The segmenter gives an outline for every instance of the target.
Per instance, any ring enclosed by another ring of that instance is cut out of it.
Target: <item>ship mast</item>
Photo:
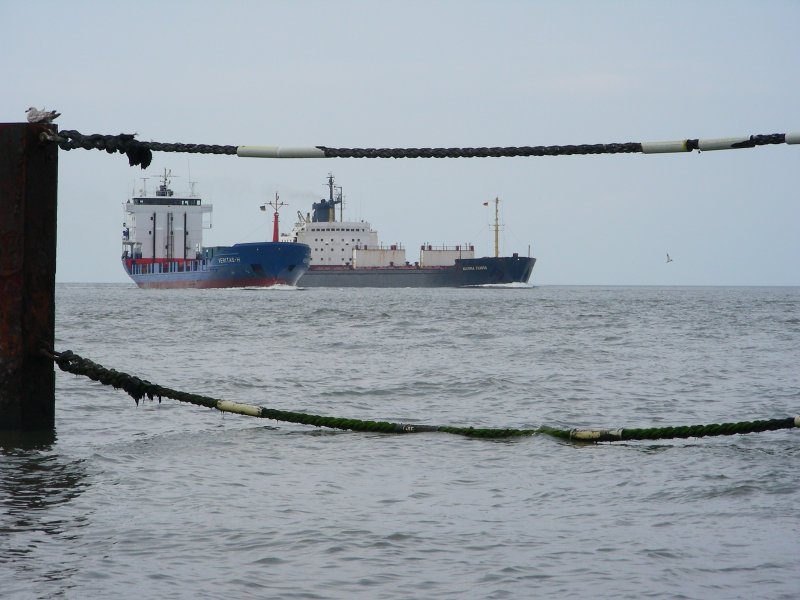
[[[494,256],[499,258],[499,197],[496,197],[494,202],[495,204],[495,213],[494,236]]]
[[[329,222],[335,222],[336,218],[335,217],[334,190],[334,179],[332,173],[329,173],[328,177],[329,197],[330,206],[329,209],[329,214],[328,218]]]
[[[273,242],[279,242],[279,211],[280,207],[287,205],[279,200],[279,195],[277,191],[275,194],[275,200],[268,203],[260,207],[262,211],[266,211],[266,206],[270,206],[274,209],[273,228]]]
[[[336,204],[340,204],[340,215],[339,220],[343,222],[343,197],[342,186],[334,186],[334,178],[331,172],[328,176],[329,197],[328,206],[327,222],[336,222],[336,213],[335,208]]]
[[[339,204],[340,208],[340,221],[342,222],[344,221],[343,216],[343,208],[344,204],[343,195],[343,191],[341,186],[336,186],[337,194],[337,200]]]

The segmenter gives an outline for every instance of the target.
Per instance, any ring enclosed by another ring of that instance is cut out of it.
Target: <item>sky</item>
[[[800,131],[799,1],[448,1],[222,1],[56,2],[0,0],[0,122],[24,122],[28,105],[60,110],[59,128],[102,134],[136,133],[139,140],[206,144],[355,147],[453,147],[554,145],[699,139]],[[327,195],[326,178],[332,172],[345,197],[345,218],[369,220],[384,243],[403,243],[410,261],[418,260],[419,244],[474,244],[478,257],[493,253],[493,210],[482,204],[500,197],[501,251],[538,257],[531,283],[545,285],[800,285],[800,145],[778,145],[753,149],[679,154],[447,159],[261,159],[211,155],[156,153],[150,169],[131,168],[123,155],[91,150],[59,151],[57,282],[127,282],[121,263],[122,204],[146,182],[152,191],[159,174],[169,168],[176,193],[188,193],[191,181],[204,202],[214,204],[213,227],[204,233],[206,246],[262,240],[271,235],[271,215],[258,206],[281,194],[281,230],[289,230],[298,211],[308,212],[312,202]]]

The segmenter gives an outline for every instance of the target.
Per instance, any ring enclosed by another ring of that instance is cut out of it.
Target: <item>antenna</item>
[[[190,197],[195,197],[195,186],[197,183],[197,181],[192,181],[191,176],[190,160],[187,157],[187,174],[189,186],[189,193]]]
[[[275,211],[276,215],[278,212],[280,207],[284,206],[287,204],[279,200],[279,195],[277,191],[275,194],[275,200],[268,203],[267,205],[272,207]]]

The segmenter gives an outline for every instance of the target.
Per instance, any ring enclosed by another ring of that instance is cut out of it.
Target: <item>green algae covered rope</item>
[[[800,416],[768,420],[702,425],[657,428],[593,430],[576,429],[564,430],[544,426],[534,429],[511,429],[460,427],[398,423],[341,418],[280,410],[216,399],[205,396],[187,393],[167,388],[113,369],[108,369],[70,351],[59,352],[45,351],[58,365],[61,370],[86,377],[99,382],[126,391],[137,403],[144,397],[151,399],[164,397],[222,411],[285,422],[363,432],[401,433],[440,432],[474,438],[495,439],[529,436],[542,434],[566,440],[591,443],[615,441],[668,439],[742,434],[800,427]]]

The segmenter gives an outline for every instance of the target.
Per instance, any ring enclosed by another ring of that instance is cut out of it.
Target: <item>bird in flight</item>
[[[673,260],[667,252],[666,257],[666,262],[668,263],[673,262]]]
[[[48,111],[44,109],[40,110],[35,107],[30,107],[26,110],[28,123],[50,123],[55,119],[62,114],[54,110]]]

